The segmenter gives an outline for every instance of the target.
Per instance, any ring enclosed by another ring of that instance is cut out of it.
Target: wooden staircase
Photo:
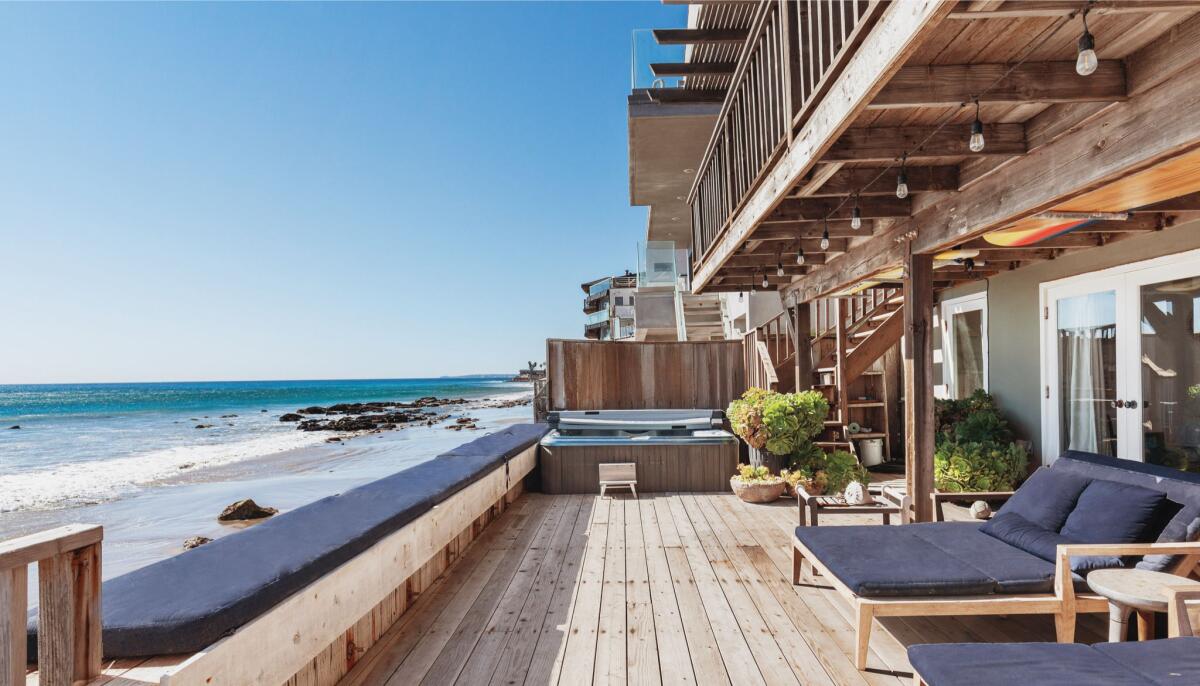
[[[816,301],[808,305],[808,328],[812,333],[807,346],[798,347],[794,308],[787,310],[744,336],[748,385],[786,392],[810,388],[823,392],[830,403],[830,415],[815,443],[823,449],[856,451],[853,439],[884,438],[885,454],[890,458],[888,382],[880,363],[885,353],[900,340],[903,330],[903,296],[899,289],[871,289],[862,294]],[[849,427],[855,423],[861,430],[853,434]],[[798,373],[807,378],[796,379]]]

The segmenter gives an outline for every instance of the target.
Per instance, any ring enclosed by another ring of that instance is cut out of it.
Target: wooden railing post
[[[38,669],[40,686],[68,686],[100,676],[102,653],[101,630],[101,551],[103,528],[95,525],[69,525],[0,543],[0,643],[0,683],[24,684],[26,667],[27,565],[37,562],[39,569]]]
[[[935,438],[932,366],[931,320],[932,316],[932,257],[927,254],[912,254],[910,242],[906,259],[904,285],[904,352],[903,356],[906,465],[907,490],[913,501],[915,520],[921,522],[932,521],[932,507],[929,494],[933,492],[934,478],[933,469]]]

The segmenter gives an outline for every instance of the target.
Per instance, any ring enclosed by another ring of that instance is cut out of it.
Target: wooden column
[[[27,576],[26,566],[22,565],[17,567],[6,569],[0,569],[0,684],[21,684],[25,682],[27,657],[26,644]]]
[[[794,361],[795,387],[796,391],[811,390],[813,381],[812,370],[812,340],[810,304],[807,302],[797,303],[793,310],[793,331],[795,335],[795,347],[796,351]]]
[[[932,256],[927,254],[912,254],[910,242],[905,259],[904,299],[904,344],[903,349],[905,456],[907,491],[913,503],[915,520],[921,522],[932,521],[932,506],[930,496],[934,489],[933,464],[935,429],[932,371]]]
[[[833,298],[835,323],[835,341],[836,345],[835,362],[835,379],[837,399],[838,420],[843,428],[850,423],[848,412],[849,390],[846,364],[847,334],[846,319],[847,309],[852,310],[853,305],[842,298]],[[847,430],[841,429],[843,436]]]

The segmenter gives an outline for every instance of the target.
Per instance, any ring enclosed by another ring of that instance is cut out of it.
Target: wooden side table
[[[1138,569],[1106,569],[1091,572],[1087,577],[1087,583],[1091,590],[1109,600],[1109,642],[1119,642],[1124,639],[1129,616],[1133,612],[1137,612],[1138,620],[1139,640],[1150,640],[1154,638],[1154,612],[1167,612],[1168,599],[1164,589],[1168,587],[1194,587],[1200,590],[1200,583],[1175,575]]]
[[[849,505],[841,495],[810,495],[801,487],[796,487],[796,495],[798,503],[800,526],[817,526],[819,522],[819,514],[823,512],[827,514],[880,514],[884,525],[890,524],[891,515],[898,515],[901,524],[908,523],[909,504],[907,496],[900,495],[887,488],[870,485],[868,491],[875,501],[859,505]]]

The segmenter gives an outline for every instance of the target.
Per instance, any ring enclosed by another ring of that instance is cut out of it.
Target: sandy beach
[[[125,497],[101,503],[57,509],[0,513],[0,540],[69,523],[101,524],[105,529],[103,577],[110,578],[181,552],[183,542],[192,536],[203,536],[214,539],[234,533],[244,525],[219,523],[216,517],[226,505],[246,497],[284,512],[396,472],[508,424],[531,421],[531,408],[527,405],[501,408],[480,406],[487,403],[474,402],[461,408],[479,421],[479,430],[451,431],[444,424],[412,426],[399,430],[348,437],[340,443],[322,443],[210,468],[191,470]],[[36,598],[36,573],[31,569],[31,598]]]

